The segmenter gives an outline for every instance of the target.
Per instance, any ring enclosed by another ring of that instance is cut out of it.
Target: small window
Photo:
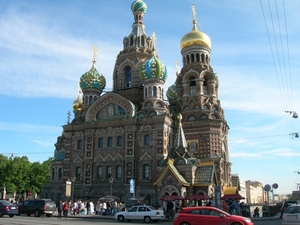
[[[148,179],[149,179],[150,175],[150,167],[147,163],[145,166],[144,164],[143,171],[143,178]]]
[[[118,136],[117,142],[117,146],[122,146],[123,144],[123,140],[121,136],[119,138]]]
[[[102,166],[98,166],[97,169],[97,178],[102,178],[102,173],[103,171]]]
[[[150,145],[150,136],[149,135],[145,135],[144,138],[144,145]]]
[[[76,180],[80,180],[81,172],[81,167],[76,167],[75,173],[76,179]]]
[[[109,137],[108,140],[107,146],[110,147],[114,146],[113,145],[113,141],[112,137]]]
[[[121,178],[122,174],[122,167],[121,166],[117,166],[116,169],[116,178]]]
[[[83,144],[82,140],[78,140],[77,145],[77,149],[82,149],[83,148]]]
[[[103,138],[99,138],[98,142],[98,146],[99,148],[103,148]]]
[[[111,178],[112,176],[112,167],[111,166],[107,166],[106,170],[106,174],[107,178]]]

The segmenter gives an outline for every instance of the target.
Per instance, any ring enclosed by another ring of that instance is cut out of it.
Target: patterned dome
[[[132,12],[134,12],[138,11],[143,12],[145,13],[147,9],[147,6],[145,2],[141,0],[136,0],[136,1],[132,3],[131,8]]]
[[[177,89],[176,84],[173,84],[173,85],[169,87],[166,93],[166,95],[169,101],[173,100],[177,100]]]
[[[82,97],[81,96],[77,96],[79,97],[74,101],[72,106],[74,110],[81,110],[82,108],[82,102],[83,104]]]
[[[154,55],[147,61],[141,65],[139,73],[141,78],[143,81],[150,78],[157,78],[162,80],[165,82],[167,78],[167,69],[165,65]]]
[[[83,92],[85,92],[86,89],[91,89],[91,88],[100,90],[102,92],[106,85],[106,81],[103,75],[99,73],[95,67],[95,63],[94,63],[91,69],[87,72],[81,76],[80,81],[80,86]]]

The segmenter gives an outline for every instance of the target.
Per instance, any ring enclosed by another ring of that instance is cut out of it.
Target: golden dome
[[[82,108],[82,100],[81,96],[77,96],[79,97],[74,101],[72,106],[74,110],[81,110]]]
[[[198,30],[196,24],[196,20],[194,20],[193,23],[193,27],[192,31],[183,36],[183,37],[181,40],[180,45],[181,49],[193,45],[200,45],[206,47],[211,48],[211,41],[208,35]]]

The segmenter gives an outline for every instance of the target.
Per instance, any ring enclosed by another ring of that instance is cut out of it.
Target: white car
[[[163,210],[159,210],[154,207],[145,205],[137,205],[139,206],[135,206],[131,207],[128,211],[117,212],[114,216],[114,218],[121,222],[122,222],[125,220],[129,221],[130,222],[132,220],[143,220],[147,223],[152,222],[150,221],[156,222],[161,219],[165,218]]]
[[[283,212],[282,217],[282,225],[293,225],[300,224],[300,205],[294,205],[290,206]]]

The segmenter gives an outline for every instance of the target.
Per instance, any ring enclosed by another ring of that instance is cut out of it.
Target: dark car
[[[298,204],[297,201],[293,200],[288,200],[290,201],[284,201],[282,204],[280,212],[281,210],[281,216],[279,217],[282,217],[283,213],[289,206]]]
[[[12,203],[8,201],[0,200],[0,217],[2,217],[4,215],[9,215],[9,217],[13,217],[18,214],[18,206],[13,204]]]
[[[27,216],[31,216],[29,215],[34,214],[35,217],[38,217],[43,214],[47,216],[47,217],[51,217],[52,215],[56,210],[56,206],[55,202],[49,199],[33,199],[31,200],[27,200],[21,204],[18,205],[19,213],[20,214],[26,214]]]

